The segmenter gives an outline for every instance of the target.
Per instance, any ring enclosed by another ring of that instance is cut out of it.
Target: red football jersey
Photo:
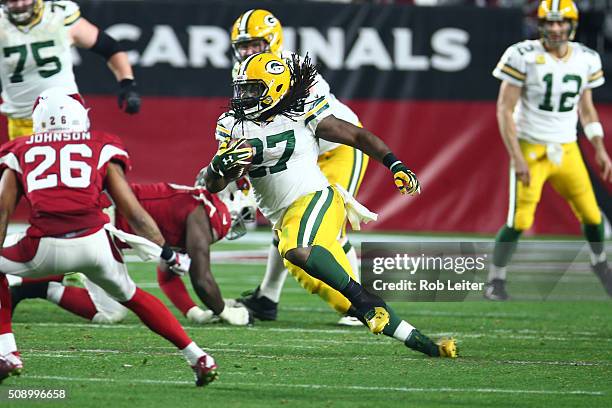
[[[0,173],[9,168],[16,172],[26,198],[31,206],[30,225],[27,234],[34,237],[55,236],[101,226],[110,221],[102,211],[101,197],[106,175],[108,163],[113,160],[122,164],[125,170],[129,169],[129,156],[120,139],[116,136],[102,132],[92,131],[71,133],[53,132],[38,133],[6,143],[0,147]]]
[[[185,248],[187,217],[198,205],[203,205],[204,209],[208,215],[214,241],[222,239],[227,233],[231,225],[231,217],[227,206],[215,195],[204,189],[165,183],[157,183],[153,184],[131,184],[132,189],[141,204],[156,222],[168,244],[174,247]],[[125,218],[117,212],[116,219],[116,227],[124,231],[132,232]]]

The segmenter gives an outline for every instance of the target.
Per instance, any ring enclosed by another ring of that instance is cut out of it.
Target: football
[[[250,168],[252,163],[254,152],[253,147],[249,144],[247,140],[243,139],[233,139],[228,146],[228,150],[233,149],[248,149],[251,151],[251,155],[247,158],[242,159],[233,167],[229,170],[224,173],[225,178],[229,181],[234,181],[246,175]]]

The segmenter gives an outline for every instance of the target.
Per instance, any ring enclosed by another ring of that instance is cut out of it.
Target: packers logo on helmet
[[[538,15],[540,34],[544,41],[553,46],[554,46],[569,40],[573,40],[575,35],[578,22],[578,10],[573,0],[543,0],[538,7]],[[546,28],[546,22],[553,22],[555,21],[560,22],[567,21],[570,25],[566,38],[559,40],[553,40],[550,38],[550,34]]]
[[[282,50],[283,37],[282,27],[279,21],[271,12],[261,9],[253,9],[245,12],[234,22],[231,32],[231,40],[234,53],[238,61],[242,61],[249,56],[248,53],[238,51],[242,45],[261,40],[265,43],[266,48],[257,52],[271,52],[279,57]]]
[[[14,0],[4,0],[1,2],[3,8],[6,12],[11,22],[16,25],[27,25],[39,18],[42,13],[43,7],[43,0],[32,0],[29,2],[18,2]]]
[[[276,106],[289,90],[291,82],[291,73],[285,62],[280,58],[270,53],[259,53],[249,57],[239,65],[237,77],[233,82],[234,93],[231,102],[231,106],[237,118],[256,120],[265,112]]]

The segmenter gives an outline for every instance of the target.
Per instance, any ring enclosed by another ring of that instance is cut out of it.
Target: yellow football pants
[[[311,247],[318,244],[328,250],[349,276],[355,279],[348,259],[337,239],[346,217],[343,199],[334,187],[330,186],[323,190],[302,196],[289,206],[277,231],[280,240],[278,248],[283,258],[288,251],[295,248]],[[339,313],[346,314],[351,304],[343,295],[323,282],[312,277],[303,270],[284,259],[285,266],[301,285],[305,289],[312,294],[317,294]]]
[[[318,159],[318,164],[323,173],[327,178],[331,185],[338,183],[354,197],[356,197],[367,167],[369,161],[369,157],[359,150],[349,146],[341,145],[333,149],[320,155]],[[346,235],[346,220],[342,227],[340,239],[342,240]]]
[[[9,140],[13,140],[19,137],[32,135],[33,131],[33,123],[31,119],[27,118],[12,118],[8,117],[8,136]]]
[[[591,182],[579,149],[577,142],[562,144],[563,153],[560,166],[552,162],[547,158],[546,145],[532,144],[520,139],[520,146],[524,157],[529,167],[531,180],[529,186],[525,186],[521,181],[517,180],[513,169],[510,170],[510,202],[507,222],[507,226],[521,231],[528,229],[532,226],[537,205],[541,197],[542,190],[545,182],[549,181],[553,187],[561,196],[567,200],[576,216],[582,224],[598,224],[602,221],[600,211],[593,190]]]

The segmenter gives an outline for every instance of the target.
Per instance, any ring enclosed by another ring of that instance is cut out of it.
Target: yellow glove
[[[253,155],[253,149],[244,138],[236,139],[229,139],[229,138],[222,141],[217,152],[211,161],[212,171],[222,176],[230,170],[237,167],[249,166],[251,164]]]
[[[389,168],[393,174],[394,180],[396,186],[402,194],[407,194],[412,195],[415,193],[420,193],[420,184],[414,172],[410,170],[399,160],[395,156],[391,151],[383,157],[382,163]]]

